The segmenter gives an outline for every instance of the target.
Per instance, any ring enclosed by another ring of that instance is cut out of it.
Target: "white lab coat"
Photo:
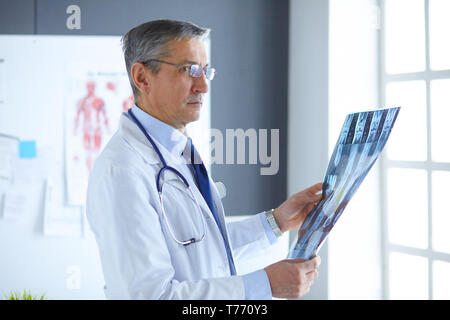
[[[105,296],[110,299],[244,299],[244,284],[241,276],[231,276],[224,242],[213,216],[196,185],[188,167],[184,164],[177,163],[177,159],[155,140],[167,163],[180,171],[192,187],[201,208],[206,224],[206,235],[202,241],[186,246],[177,244],[169,232],[163,216],[156,186],[156,175],[161,167],[160,159],[144,135],[125,112],[121,117],[119,128],[97,160],[91,172],[89,180],[86,209],[88,221],[98,244],[105,283]],[[243,221],[225,224],[223,207],[215,183],[210,179],[213,198],[226,239],[230,241],[236,266],[239,272],[239,265],[241,260],[263,254],[270,244],[258,214]],[[168,200],[164,202],[170,225],[179,240],[189,239],[194,234],[199,237],[202,233],[202,222],[198,214],[194,214],[194,202],[189,194],[182,190],[174,180],[171,184],[170,173],[165,179],[164,193]]]

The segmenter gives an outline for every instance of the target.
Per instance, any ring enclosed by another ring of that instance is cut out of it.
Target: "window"
[[[450,130],[447,122],[450,117],[450,44],[448,40],[450,0],[380,0],[381,14],[380,66],[381,72],[380,101],[382,105],[402,107],[382,161],[381,170],[382,174],[381,189],[383,222],[382,227],[384,269],[383,274],[383,297],[391,299],[449,299],[450,295],[450,216],[450,205],[448,201],[450,177]]]

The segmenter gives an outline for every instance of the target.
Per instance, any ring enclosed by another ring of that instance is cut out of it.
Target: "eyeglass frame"
[[[198,64],[178,64],[165,61],[157,59],[149,59],[151,60],[141,61],[141,63],[145,65],[152,62],[157,62],[159,63],[171,65],[179,68],[183,68],[185,72],[189,70],[189,75],[192,77],[196,78],[200,78],[202,74],[204,74],[206,79],[212,81],[214,78],[216,73],[216,69],[211,67],[202,67]],[[193,66],[197,66],[200,70],[201,68],[203,72],[199,75],[198,76],[194,75],[194,72],[192,68]],[[208,77],[207,75],[207,71],[211,71],[212,72],[212,76]]]

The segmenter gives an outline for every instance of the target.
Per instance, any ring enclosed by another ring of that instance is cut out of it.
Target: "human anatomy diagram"
[[[85,152],[85,164],[88,171],[90,171],[95,160],[101,148],[103,136],[102,135],[102,127],[106,128],[106,133],[110,133],[109,123],[104,100],[97,96],[96,97],[95,90],[96,85],[94,80],[88,80],[86,84],[87,93],[83,98],[78,101],[73,135],[76,136],[79,127],[80,117],[83,121],[82,132],[83,147]],[[80,159],[74,159],[75,161]]]
[[[123,101],[122,106],[122,110],[123,112],[127,112],[129,109],[133,107],[134,103],[134,97],[132,94],[129,96]]]

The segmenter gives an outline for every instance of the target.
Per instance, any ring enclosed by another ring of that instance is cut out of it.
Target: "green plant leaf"
[[[21,295],[20,293],[16,291],[12,291],[8,294],[3,297],[8,300],[46,300],[45,293],[44,293],[40,295],[33,295],[30,290],[24,289],[23,293]]]

